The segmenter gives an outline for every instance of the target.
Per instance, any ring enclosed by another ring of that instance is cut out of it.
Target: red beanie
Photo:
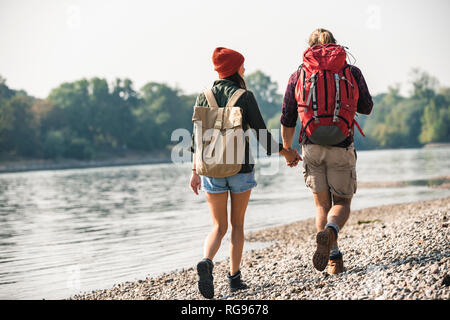
[[[239,70],[240,66],[243,64],[245,59],[243,55],[236,51],[222,47],[217,47],[213,53],[212,59],[214,66],[214,70],[218,72],[220,80],[229,76],[230,76]]]

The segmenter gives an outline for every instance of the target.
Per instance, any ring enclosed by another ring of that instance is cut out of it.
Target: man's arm
[[[287,127],[283,125],[281,125],[281,134],[284,148],[289,149],[292,147],[292,144],[295,132],[295,127]]]
[[[352,65],[351,70],[352,74],[354,77],[357,83],[359,91],[359,98],[357,104],[357,112],[363,114],[367,115],[371,113],[373,106],[373,101],[367,85],[365,80],[360,69]]]
[[[283,100],[282,113],[280,118],[281,126],[281,134],[283,143],[283,147],[288,150],[291,150],[292,146],[293,139],[295,134],[295,129],[298,117],[297,104],[295,97],[295,89],[299,76],[299,69],[290,76]],[[292,167],[292,166],[296,166],[299,160],[302,160],[296,149],[294,151],[296,155],[296,160],[287,164]]]
[[[281,134],[284,148],[291,148],[295,131],[296,124],[298,119],[297,102],[295,98],[295,88],[299,77],[300,71],[298,70],[290,76],[284,95],[282,109],[282,113],[280,118],[281,126]]]

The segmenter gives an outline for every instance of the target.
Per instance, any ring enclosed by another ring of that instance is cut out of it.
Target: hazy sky
[[[7,79],[7,84],[14,89],[24,89],[30,94],[44,99],[51,90],[63,82],[98,76],[111,81],[117,77],[129,77],[138,89],[149,81],[163,82],[180,88],[187,93],[195,93],[211,86],[216,77],[211,60],[213,49],[218,46],[230,47],[241,52],[246,58],[245,66],[248,73],[260,69],[279,83],[279,91],[283,93],[290,74],[298,67],[310,33],[319,26],[331,30],[339,43],[348,47],[357,60],[356,65],[362,69],[372,94],[384,92],[390,84],[403,83],[403,93],[410,89],[406,85],[412,67],[420,67],[439,79],[441,85],[450,86],[450,45],[449,28],[450,0],[408,1],[404,0],[386,1],[343,1],[323,0],[319,1],[247,0],[197,1],[175,0],[153,1],[71,0],[0,0],[0,75]]]

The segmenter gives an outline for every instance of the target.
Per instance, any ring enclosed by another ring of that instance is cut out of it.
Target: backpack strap
[[[307,102],[305,103],[309,106],[312,97],[312,109],[314,113],[313,117],[316,123],[320,122],[319,121],[318,114],[318,108],[316,92],[317,88],[317,73],[313,73],[308,80],[311,82],[310,89]]]
[[[214,95],[211,89],[208,89],[204,91],[205,96],[207,100],[209,106],[213,108],[217,108],[219,107],[216,100]]]
[[[302,98],[303,102],[305,100],[306,82],[306,72],[304,68],[303,67],[303,63],[298,67],[297,72],[297,76],[296,87],[297,85],[301,75],[303,75],[302,82],[303,80],[303,90],[302,94],[303,94]],[[307,112],[307,108],[305,106],[304,110],[305,114]]]
[[[303,64],[301,65],[302,69],[301,69],[303,73],[303,98],[302,96],[304,102],[305,99],[306,85],[306,73],[305,69],[302,68]]]
[[[214,124],[214,128],[220,130],[222,130],[223,126],[224,118],[224,108],[218,108],[217,111],[217,116],[216,120]]]
[[[338,117],[341,106],[340,84],[340,78],[338,74],[334,74],[335,84],[335,108],[333,118],[333,122],[338,122]]]
[[[357,127],[363,137],[365,137],[365,135],[362,130],[360,126],[356,120],[355,118],[354,121],[354,125],[355,123]]]
[[[228,101],[226,107],[234,107],[237,102],[242,95],[242,94],[246,92],[246,90],[242,89],[237,89],[232,96]]]

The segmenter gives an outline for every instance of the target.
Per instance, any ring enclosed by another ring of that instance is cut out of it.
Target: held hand
[[[190,183],[190,187],[193,192],[197,195],[199,194],[198,191],[200,190],[201,186],[201,179],[199,175],[195,172],[193,171],[191,176]]]
[[[302,160],[296,149],[292,149],[291,148],[287,149],[284,150],[286,150],[283,154],[285,158],[286,162],[286,164],[290,167],[295,167],[298,163],[301,159]]]
[[[300,155],[299,155],[297,150],[295,149],[294,148],[295,155],[296,157],[294,161],[287,165],[291,166],[289,167],[293,167],[297,166],[298,162],[301,161],[302,161],[302,159]]]

